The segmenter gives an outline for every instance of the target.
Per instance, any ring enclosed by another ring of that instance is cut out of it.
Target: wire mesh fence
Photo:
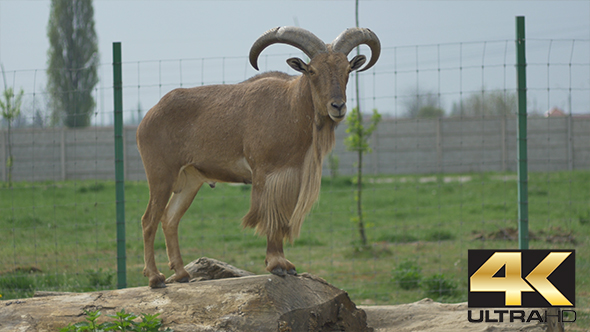
[[[467,249],[517,248],[516,118],[514,40],[383,48],[378,65],[360,76],[360,102],[363,113],[376,108],[385,117],[371,139],[372,153],[365,155],[363,195],[364,217],[369,246],[360,244],[355,209],[355,184],[352,176],[358,167],[354,152],[345,149],[346,123],[338,127],[335,151],[325,162],[320,200],[305,221],[300,238],[286,248],[286,255],[301,271],[311,272],[348,291],[358,304],[401,303],[429,297],[445,301],[465,301],[467,297]],[[23,110],[8,132],[6,120],[0,132],[0,154],[2,185],[0,192],[0,294],[6,299],[30,296],[37,290],[81,291],[116,288],[116,247],[113,114],[111,63],[99,67],[101,81],[93,92],[96,104],[90,127],[79,129],[63,128],[52,124],[47,95],[39,83],[45,81],[44,70],[6,72],[10,86],[25,88]],[[531,248],[558,248],[577,249],[577,288],[580,307],[588,307],[590,210],[590,40],[527,40],[529,120],[529,211]],[[127,286],[147,285],[143,274],[143,248],[141,220],[149,194],[135,139],[136,126],[150,107],[173,88],[237,83],[255,74],[245,57],[123,62],[124,144],[126,223]],[[256,273],[264,273],[265,240],[241,228],[240,221],[249,208],[250,186],[224,184],[201,190],[180,224],[180,243],[185,263],[203,256],[219,259]],[[288,69],[283,60],[299,53],[262,56],[261,69]],[[164,239],[161,231],[156,238],[156,258],[160,271],[168,271]],[[356,104],[352,82],[348,87],[348,105]]]

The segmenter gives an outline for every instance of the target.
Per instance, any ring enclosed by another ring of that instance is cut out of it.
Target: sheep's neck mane
[[[286,237],[291,241],[299,235],[300,229],[303,221],[317,200],[320,191],[322,172],[322,164],[324,156],[331,151],[335,143],[335,136],[334,131],[337,124],[327,116],[320,115],[312,98],[313,95],[310,84],[305,76],[301,76],[294,83],[297,87],[301,100],[306,100],[307,107],[313,120],[312,127],[312,141],[304,159],[301,172],[301,185],[298,200],[290,220],[289,231]]]

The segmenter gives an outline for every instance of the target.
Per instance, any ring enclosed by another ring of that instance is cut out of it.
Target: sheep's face
[[[327,117],[338,123],[344,119],[347,111],[346,102],[346,86],[351,72],[360,68],[366,60],[365,56],[361,55],[355,57],[349,61],[344,53],[321,53],[317,55],[307,64],[298,58],[287,59],[287,63],[295,70],[303,73],[309,80],[312,92],[313,103],[315,108],[319,115]]]

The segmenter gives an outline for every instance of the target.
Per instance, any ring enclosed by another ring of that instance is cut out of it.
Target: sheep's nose
[[[333,108],[339,111],[341,111],[345,105],[345,102],[332,102],[331,105]]]

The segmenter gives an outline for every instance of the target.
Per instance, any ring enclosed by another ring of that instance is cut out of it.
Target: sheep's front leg
[[[288,168],[268,174],[264,173],[255,173],[253,177],[253,181],[250,210],[243,220],[244,227],[256,227],[258,233],[267,235],[267,249],[265,262],[266,266],[266,270],[276,275],[283,276],[288,274],[296,275],[296,270],[294,265],[286,259],[283,250],[283,241],[290,231],[289,224],[289,219],[293,213],[297,200],[299,192],[299,185],[298,172]]]
[[[267,235],[267,247],[265,263],[266,265],[266,270],[276,275],[280,276],[293,275],[298,275],[295,266],[290,261],[286,259],[283,250],[283,236],[277,234],[272,235]]]

